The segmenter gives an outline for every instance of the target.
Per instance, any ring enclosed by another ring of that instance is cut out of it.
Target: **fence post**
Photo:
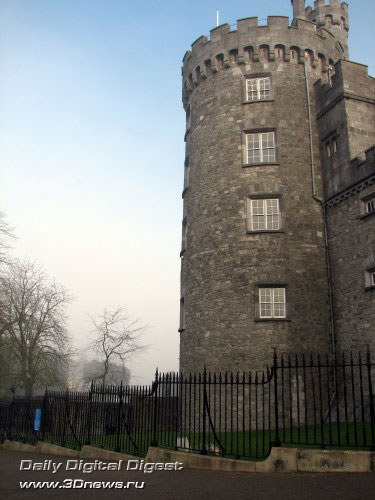
[[[47,396],[48,398],[47,392],[47,388],[46,386],[42,405],[41,426],[41,440],[44,441],[45,439],[45,430],[47,419],[46,415],[47,401]]]
[[[371,358],[369,346],[367,346],[367,364],[366,362],[367,368],[368,377],[369,397],[370,408],[371,430],[371,441],[370,450],[375,452],[375,423],[374,400],[371,369],[372,367]]]
[[[69,390],[67,387],[65,395],[65,408],[63,426],[63,434],[62,439],[61,446],[65,447],[66,441],[66,429],[69,412]]]
[[[207,377],[206,366],[204,366],[203,377],[203,412],[202,433],[202,445],[201,454],[203,455],[207,455],[206,438],[206,406],[207,396],[206,391]]]
[[[87,438],[85,444],[87,445],[91,445],[92,422],[92,402],[93,386],[94,384],[92,379],[89,391],[88,402],[88,410],[87,429]]]
[[[151,446],[155,447],[158,445],[157,432],[157,401],[158,403],[157,396],[158,391],[159,379],[158,368],[156,368],[155,379],[152,389],[152,395],[154,404],[153,405],[153,414],[152,431],[152,435]]]
[[[12,392],[12,401],[10,406],[10,410],[11,410],[8,415],[9,417],[9,439],[12,441],[14,438],[13,433],[13,429],[12,425],[15,421],[15,416],[14,418],[15,410],[15,390],[12,386],[11,390]],[[17,420],[18,422],[18,417]]]
[[[123,392],[122,379],[120,385],[121,386],[117,386],[117,391],[119,400],[118,403],[118,408],[116,426],[116,446],[115,450],[116,452],[120,452],[120,427],[121,415],[123,400],[122,401],[123,396]],[[132,404],[132,402],[129,403]]]
[[[279,426],[278,393],[278,364],[276,350],[275,348],[273,359],[273,365],[272,367],[274,375],[274,400],[275,422],[275,438],[273,446],[277,447],[281,447],[281,442],[279,434]]]

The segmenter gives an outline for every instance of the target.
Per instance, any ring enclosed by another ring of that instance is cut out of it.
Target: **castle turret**
[[[299,19],[304,19],[306,18],[305,13],[305,0],[291,0],[291,2],[293,6],[293,18],[296,19],[301,18]]]
[[[314,83],[319,80],[332,85],[334,64],[347,56],[347,4],[334,0],[326,5],[323,0],[317,0],[313,9],[305,6],[304,0],[292,0],[294,20],[290,27],[288,17],[269,16],[266,25],[258,25],[258,19],[253,17],[238,20],[234,31],[227,23],[212,29],[209,37],[200,36],[182,58],[183,102],[186,113],[186,150],[183,201],[181,268],[180,365],[183,372],[202,370],[241,371],[251,367],[259,369],[271,361],[274,347],[281,353],[302,352],[326,352],[334,343],[330,317],[329,272],[326,266],[325,223],[322,207],[324,196],[322,173],[322,158],[326,153],[325,142],[331,140],[333,152],[338,143],[319,134]]]
[[[348,4],[339,0],[332,0],[326,5],[324,0],[316,0],[314,3],[314,9],[306,8],[306,19],[315,23],[318,28],[324,28],[334,35],[337,41],[342,47],[344,55],[344,58],[348,58],[348,33],[349,29],[348,12]]]

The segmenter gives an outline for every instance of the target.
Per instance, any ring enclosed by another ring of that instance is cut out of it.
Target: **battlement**
[[[182,70],[184,93],[184,103],[195,87],[212,75],[236,65],[248,65],[254,63],[265,63],[277,61],[301,64],[307,63],[321,75],[328,72],[328,67],[338,60],[345,57],[344,51],[333,34],[324,28],[320,28],[311,21],[304,19],[298,19],[290,26],[288,17],[280,16],[269,16],[266,25],[259,24],[257,16],[237,20],[237,29],[231,30],[229,24],[224,24],[211,30],[209,39],[205,36],[201,36],[193,42],[191,51],[185,53]]]
[[[332,206],[359,192],[364,188],[369,186],[374,185],[375,167],[375,145],[371,145],[370,147],[356,155],[353,159],[351,159],[347,167],[341,170],[335,181],[334,190],[333,188],[328,194],[327,206]]]
[[[368,73],[368,66],[346,60],[340,60],[334,66],[330,68],[330,77],[328,83],[319,79],[315,84],[315,88],[317,99],[317,110],[318,116],[331,106],[335,104],[339,98],[343,96],[350,97],[359,97],[363,100],[375,103],[375,80]]]
[[[340,2],[340,0],[331,0],[326,3],[325,0],[315,0],[313,9],[311,6],[305,7],[305,0],[292,0],[294,18],[292,23],[294,23],[299,19],[305,19],[314,23],[319,27],[323,27],[332,32],[342,46],[344,50],[346,57],[348,57],[348,34],[349,28],[348,5],[346,2]]]

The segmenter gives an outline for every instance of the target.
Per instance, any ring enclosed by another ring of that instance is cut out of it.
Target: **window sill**
[[[278,321],[285,322],[289,322],[292,320],[289,318],[255,318],[254,321],[257,322],[273,322]]]
[[[375,285],[373,285],[365,287],[365,291],[370,291],[375,290]]]
[[[185,330],[185,328],[179,328],[178,331],[179,333],[183,333]]]
[[[186,249],[182,249],[184,250],[181,250],[180,255],[180,257],[183,257],[186,252]]]
[[[285,233],[285,230],[281,230],[283,229],[279,230],[261,230],[253,231],[247,230],[247,234],[251,235],[255,234],[272,233]]]
[[[242,167],[244,168],[251,167],[268,166],[278,166],[281,164],[278,162],[261,162],[261,163],[243,164]]]
[[[184,198],[186,194],[189,189],[187,186],[182,192],[182,198]]]
[[[263,99],[251,101],[244,101],[241,103],[245,105],[249,104],[253,104],[267,102],[273,102],[276,100],[273,98],[271,99]]]

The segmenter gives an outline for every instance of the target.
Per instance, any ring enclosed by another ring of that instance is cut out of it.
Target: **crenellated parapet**
[[[349,26],[348,5],[346,2],[340,3],[340,0],[332,0],[326,5],[324,0],[316,0],[314,3],[314,8],[308,7],[305,10],[306,19],[313,22],[319,27],[323,27],[333,33],[338,42],[342,45],[346,58],[348,57],[348,36]]]
[[[267,25],[259,25],[257,17],[241,19],[237,21],[237,29],[233,31],[227,23],[211,30],[209,39],[205,36],[199,37],[192,45],[192,49],[186,53],[183,59],[182,75],[183,79],[183,100],[185,107],[191,94],[200,83],[219,72],[235,66],[258,64],[267,64],[275,61],[302,64],[306,61],[312,68],[316,69],[317,75],[327,73],[329,65],[345,57],[344,51],[333,34],[324,28],[318,29],[317,25],[308,20],[301,19],[295,20],[294,25],[289,25],[289,17],[269,16]]]
[[[368,71],[368,66],[345,60],[340,60],[334,66],[332,76],[329,82],[318,80],[315,84],[316,100],[318,117],[336,103],[340,98],[355,99],[371,104],[375,104],[375,81],[373,77],[369,76]]]

